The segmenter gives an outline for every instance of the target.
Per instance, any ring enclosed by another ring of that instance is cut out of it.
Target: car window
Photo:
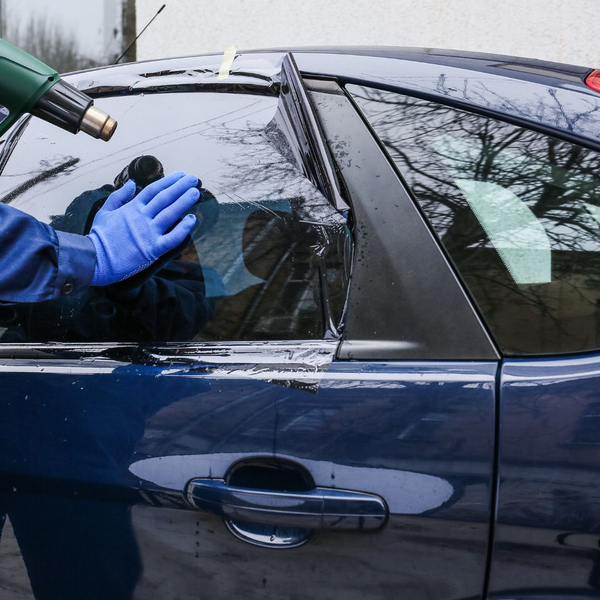
[[[103,98],[101,107],[119,121],[118,131],[109,143],[65,132],[32,118],[12,151],[0,179],[0,199],[61,230],[81,234],[87,233],[97,212],[133,160],[151,164],[150,172],[183,170],[198,175],[202,181],[203,200],[193,209],[200,221],[192,233],[192,242],[126,282],[103,288],[91,288],[80,298],[65,297],[42,303],[0,307],[0,342],[91,341],[168,342],[172,341],[312,339],[324,336],[323,295],[326,291],[333,321],[339,322],[346,295],[350,238],[345,216],[335,210],[289,159],[283,139],[272,122],[277,106],[277,97],[242,94],[200,93],[169,93]]]
[[[571,353],[600,348],[600,156],[596,152],[544,134],[432,102],[372,88],[350,85],[348,89],[398,167],[469,290],[504,353],[515,355]]]

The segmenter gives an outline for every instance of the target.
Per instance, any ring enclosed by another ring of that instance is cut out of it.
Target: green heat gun
[[[72,133],[76,133],[81,130],[96,138],[108,141],[116,129],[117,122],[107,114],[93,106],[93,99],[62,80],[57,72],[31,55],[0,38],[0,104],[10,111],[8,115],[0,124],[0,135],[4,134],[17,119],[25,113],[29,113]]]

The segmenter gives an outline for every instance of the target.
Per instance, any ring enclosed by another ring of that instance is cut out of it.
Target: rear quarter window
[[[600,349],[600,156],[594,151],[547,135],[453,108],[391,92],[349,84],[348,90],[372,126],[408,184],[479,308],[499,346],[508,355],[539,355],[581,352]]]

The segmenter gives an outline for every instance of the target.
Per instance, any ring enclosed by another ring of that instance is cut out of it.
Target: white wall
[[[516,55],[600,67],[600,36],[597,32],[596,23],[600,15],[600,0],[137,0],[136,7],[138,33],[165,1],[167,6],[138,42],[138,59],[221,52],[226,44],[235,43],[239,49],[317,45],[390,45],[434,47]]]

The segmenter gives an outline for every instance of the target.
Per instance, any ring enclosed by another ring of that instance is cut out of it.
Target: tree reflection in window
[[[580,352],[600,348],[600,178],[600,157],[597,153],[571,143],[527,129],[439,104],[387,91],[351,85],[348,89],[380,138],[408,184],[466,284],[502,349],[509,355]]]

